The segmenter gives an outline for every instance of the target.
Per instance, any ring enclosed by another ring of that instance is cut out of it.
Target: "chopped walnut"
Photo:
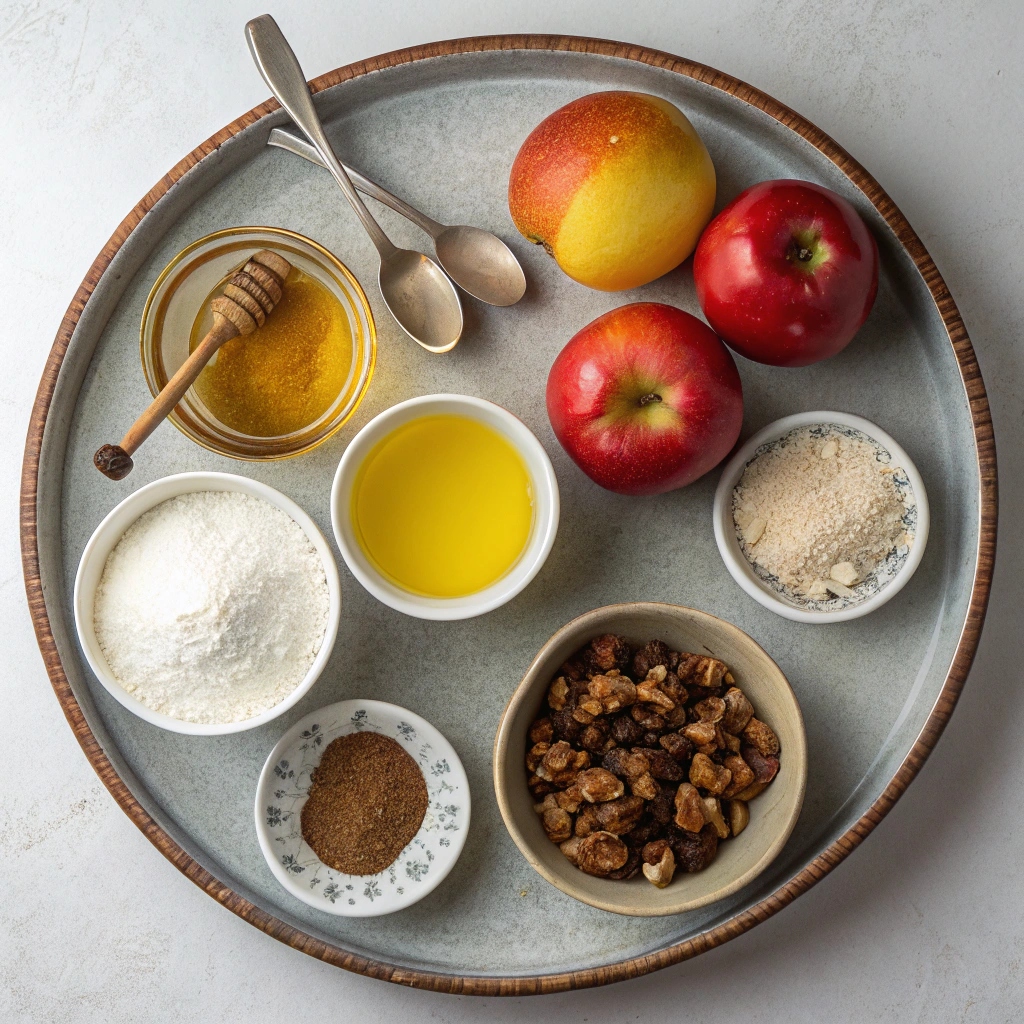
[[[694,712],[700,720],[713,723],[721,722],[726,712],[726,703],[722,698],[716,697],[708,697],[694,705]]]
[[[527,752],[526,763],[527,770],[531,772],[535,772],[546,754],[550,748],[551,744],[547,742],[538,742]]]
[[[706,789],[711,795],[718,795],[728,786],[731,779],[731,770],[718,765],[705,754],[696,753],[690,767],[689,778],[691,783],[699,788]]]
[[[647,772],[637,777],[629,780],[631,791],[634,795],[649,801],[654,799],[657,795],[659,791],[659,786],[650,773]]]
[[[557,792],[554,796],[559,807],[571,814],[577,813],[584,799],[578,785],[575,783],[565,790]]]
[[[704,815],[708,823],[713,826],[719,839],[726,839],[730,834],[730,829],[723,816],[720,801],[715,797],[705,797],[703,800]]]
[[[659,688],[666,676],[665,666],[655,666],[645,680],[636,687],[636,700],[655,707],[660,711],[674,709],[675,702]]]
[[[682,783],[676,793],[674,823],[686,831],[697,833],[702,829],[706,823],[702,799],[696,787],[689,783]]]
[[[567,698],[569,693],[569,685],[564,677],[560,677],[552,682],[548,694],[548,704],[552,709],[557,711],[561,710],[565,707]]]
[[[601,713],[607,714],[614,713],[637,702],[637,688],[631,680],[615,672],[614,674],[597,675],[592,678],[589,684],[589,696],[601,704]]]
[[[661,841],[665,843],[661,856],[657,862],[653,863],[646,860],[642,867],[643,873],[646,879],[659,888],[664,888],[672,881],[675,871],[675,859],[672,849],[666,841]],[[646,850],[653,844],[649,844]]]
[[[720,688],[723,682],[723,677],[728,670],[724,663],[715,659],[692,654],[686,654],[681,656],[680,662],[675,671],[682,683],[688,687],[695,686],[713,690]]]
[[[630,879],[640,872],[642,861],[640,850],[632,847],[627,843],[628,855],[625,864],[621,867],[610,872],[607,877],[614,880]]]
[[[719,841],[740,834],[750,821],[747,801],[762,791],[779,772],[778,739],[768,725],[754,717],[754,710],[725,665],[713,657],[672,651],[658,640],[635,652],[622,637],[609,634],[599,637],[565,661],[546,693],[549,708],[530,725],[526,764],[529,789],[543,828],[571,863],[592,874],[616,880],[632,878],[641,872],[655,885],[668,885],[675,873],[701,871],[714,859]]]
[[[573,865],[578,866],[578,847],[582,841],[579,836],[574,836],[559,845],[559,849]]]
[[[730,800],[727,805],[728,819],[732,835],[737,836],[743,831],[749,822],[749,810],[747,805],[744,801],[738,800]]]
[[[534,774],[529,777],[527,784],[530,791],[534,796],[542,796],[553,791],[555,787],[547,780],[541,779],[538,775]]]
[[[543,717],[536,720],[531,726],[529,733],[529,739],[532,744],[543,743],[550,743],[554,741],[554,732],[552,722],[549,717]]]
[[[742,732],[743,739],[758,749],[760,753],[766,757],[778,755],[780,747],[779,741],[773,730],[765,723],[752,716]]]
[[[714,723],[704,720],[688,725],[683,729],[683,736],[698,748],[709,744],[716,745],[716,732]]]
[[[575,783],[585,800],[591,803],[600,803],[616,799],[624,794],[624,783],[609,771],[603,768],[591,768],[580,773],[576,778]]]
[[[572,716],[574,720],[584,726],[591,724],[594,719],[602,713],[600,702],[588,699],[575,707],[572,711]]]
[[[629,795],[607,802],[593,805],[596,811],[596,816],[601,828],[609,832],[619,835],[629,832],[637,825],[644,809],[644,799],[634,795]]]
[[[660,685],[660,689],[678,705],[686,702],[689,698],[689,693],[680,681],[677,675],[674,672],[668,671],[664,680]]]
[[[545,810],[542,816],[542,824],[546,834],[552,842],[560,843],[572,837],[573,821],[569,813],[558,807]]]
[[[584,803],[581,807],[576,817],[574,827],[574,832],[576,836],[583,837],[601,829],[597,814],[597,805]]]
[[[581,840],[576,850],[578,866],[585,872],[594,876],[603,877],[626,864],[629,853],[628,848],[619,837],[606,831],[597,831]]]
[[[723,766],[729,769],[732,774],[732,778],[728,786],[721,794],[722,798],[727,800],[732,798],[752,783],[755,778],[754,772],[739,754],[724,758]]]
[[[742,731],[749,721],[753,714],[753,707],[741,690],[736,687],[731,687],[725,694],[723,698],[726,706],[725,716],[722,720],[722,726],[727,732],[737,735]]]
[[[618,746],[603,757],[602,766],[615,775],[628,779],[637,778],[650,771],[650,761],[644,753],[639,751],[631,752]]]
[[[559,741],[546,752],[536,772],[539,777],[557,785],[567,786],[573,782],[578,774],[589,766],[590,761],[589,754],[584,751],[574,751],[566,741]]]

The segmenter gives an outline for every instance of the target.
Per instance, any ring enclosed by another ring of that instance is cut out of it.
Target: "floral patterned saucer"
[[[336,915],[358,917],[380,916],[405,908],[427,895],[448,875],[463,849],[470,820],[470,797],[468,781],[460,759],[445,737],[424,719],[400,707],[375,700],[348,700],[325,707],[301,719],[278,741],[261,772],[255,804],[256,829],[262,851],[274,876],[291,894],[311,906]],[[361,730],[370,730],[396,739],[420,766],[428,786],[428,810],[418,833],[385,872],[371,876],[346,875],[325,866],[301,837],[300,814],[309,792],[311,773],[318,764],[326,746],[337,737]]]

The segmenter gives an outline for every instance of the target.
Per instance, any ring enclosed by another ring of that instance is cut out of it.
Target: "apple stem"
[[[656,393],[649,393],[639,398],[639,404],[641,408],[644,407],[652,402],[662,402],[662,397]]]

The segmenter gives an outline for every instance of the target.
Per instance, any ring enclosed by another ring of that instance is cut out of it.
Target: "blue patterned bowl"
[[[464,845],[470,820],[470,795],[468,781],[460,759],[445,737],[424,719],[400,707],[375,700],[347,700],[325,707],[301,719],[277,742],[262,771],[256,793],[255,824],[261,849],[274,876],[294,897],[319,910],[340,916],[367,917],[388,914],[412,905],[436,888],[456,863]],[[385,872],[371,876],[347,875],[325,866],[301,837],[300,816],[310,788],[310,778],[328,744],[342,735],[368,730],[394,738],[418,762],[428,787],[428,809],[418,833]]]

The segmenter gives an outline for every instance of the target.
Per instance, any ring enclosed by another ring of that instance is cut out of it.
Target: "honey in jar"
[[[293,433],[311,425],[327,412],[346,386],[352,365],[353,340],[348,317],[339,299],[321,282],[293,266],[284,286],[282,298],[264,324],[249,336],[232,338],[222,346],[192,386],[211,413],[226,426],[248,436],[274,437]],[[209,328],[209,312],[198,316],[190,336],[190,351],[194,350]],[[208,311],[209,299],[202,308]]]

